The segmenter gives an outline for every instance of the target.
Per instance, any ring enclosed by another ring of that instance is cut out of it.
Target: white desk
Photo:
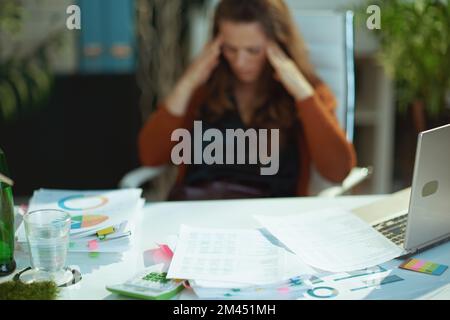
[[[259,227],[258,223],[252,218],[252,214],[277,214],[300,213],[325,207],[338,206],[350,209],[367,204],[382,198],[384,196],[348,196],[350,197],[327,198],[302,198],[247,200],[172,202],[151,203],[146,205],[139,220],[135,235],[133,249],[121,257],[113,254],[101,254],[94,259],[85,254],[69,254],[68,265],[79,265],[83,278],[81,282],[71,287],[62,289],[61,299],[117,299],[122,297],[111,294],[105,289],[105,285],[124,282],[144,266],[142,253],[147,250],[156,247],[155,243],[160,243],[166,241],[168,235],[178,234],[180,224],[202,227],[235,228],[250,228]],[[419,257],[450,265],[450,242],[422,253]],[[450,299],[450,290],[443,286],[447,283],[443,282],[429,290],[425,296],[421,293],[416,298]],[[28,256],[19,250],[15,255],[19,271],[29,265]],[[178,299],[195,299],[195,295],[185,290],[179,295]],[[417,286],[422,286],[424,281],[435,276],[421,275],[423,280]],[[6,281],[4,277],[1,281]],[[381,295],[382,290],[378,290]]]

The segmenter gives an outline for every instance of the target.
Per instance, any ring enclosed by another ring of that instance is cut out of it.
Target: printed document
[[[284,249],[274,245],[269,241],[256,229],[221,229],[195,228],[182,225],[174,254],[168,273],[167,278],[190,279],[255,284],[272,283],[292,275],[292,266],[288,265],[294,261],[289,253]],[[298,275],[316,273],[310,268],[298,260],[296,271]]]
[[[386,262],[401,255],[402,249],[391,242],[376,231],[368,224],[350,212],[340,208],[331,208],[302,214],[279,216],[273,216],[255,215],[256,219],[304,262],[312,267],[331,272],[341,272],[359,270]]]

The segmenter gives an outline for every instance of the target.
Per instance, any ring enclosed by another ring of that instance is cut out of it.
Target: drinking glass
[[[63,211],[57,210],[39,210],[30,212],[24,215],[24,222],[29,249],[32,268],[30,271],[22,273],[20,278],[23,282],[28,283],[39,281],[54,281],[58,285],[64,284],[71,280],[72,274],[65,266],[68,247],[71,224],[71,218],[69,214]]]

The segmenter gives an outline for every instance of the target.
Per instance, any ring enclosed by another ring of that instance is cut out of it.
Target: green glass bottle
[[[14,258],[14,209],[12,187],[0,181],[0,277],[8,275],[15,271],[16,265]],[[0,148],[0,173],[10,177],[5,156],[2,150]]]

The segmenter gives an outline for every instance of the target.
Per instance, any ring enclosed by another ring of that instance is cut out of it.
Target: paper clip
[[[96,234],[98,238],[104,237],[103,238],[103,239],[99,239],[102,240],[104,239],[105,235],[106,236],[115,232],[116,231],[114,227],[113,228],[112,226],[98,231],[97,232]]]

